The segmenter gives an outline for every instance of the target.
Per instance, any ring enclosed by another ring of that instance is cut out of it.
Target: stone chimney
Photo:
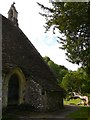
[[[14,5],[15,3],[14,1],[10,8],[8,12],[8,19],[12,21],[16,27],[17,25],[18,27],[18,13]]]

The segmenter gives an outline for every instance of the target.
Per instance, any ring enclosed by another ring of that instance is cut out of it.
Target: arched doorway
[[[20,90],[19,86],[20,87],[19,83],[19,79],[17,75],[15,74],[13,74],[10,78],[8,85],[8,106],[13,105],[18,105],[19,103],[19,88]]]
[[[12,71],[5,75],[5,78],[3,78],[3,85],[2,90],[3,88],[2,92],[3,96],[2,97],[2,106],[3,108],[8,106],[9,105],[19,105],[24,103],[25,102],[24,99],[25,95],[26,81],[24,74],[21,69],[17,67],[18,68],[12,69]]]

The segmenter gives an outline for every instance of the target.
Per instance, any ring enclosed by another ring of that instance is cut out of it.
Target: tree
[[[43,58],[52,70],[55,74],[57,76],[58,84],[60,85],[64,76],[68,73],[68,69],[65,67],[57,64],[52,61],[49,57],[46,56]]]
[[[90,78],[89,80],[86,72],[86,71],[83,70],[85,69],[80,68],[76,71],[71,71],[66,74],[63,78],[62,83],[63,88],[68,92],[71,92],[76,91],[82,93],[90,93],[90,87],[88,83],[90,83]]]
[[[50,58],[46,56],[45,55],[44,59],[47,64],[50,60]]]
[[[70,72],[65,75],[62,81],[62,85],[64,89],[68,92],[72,92],[77,90],[78,89],[80,88],[76,88],[76,85],[78,80],[76,79],[78,79],[75,73],[75,72],[70,71]]]
[[[82,64],[82,66],[87,66],[88,70],[90,70],[90,14],[90,2],[52,2],[52,6],[51,8],[45,7],[45,6],[38,3],[45,12],[46,13],[40,15],[44,15],[42,16],[46,17],[46,25],[45,27],[47,32],[53,25],[53,29],[55,33],[55,28],[58,28],[60,33],[63,34],[64,34],[65,37],[64,38],[58,37],[59,39],[59,41],[62,45],[62,49],[66,50],[66,54],[68,57],[68,61],[78,64]]]

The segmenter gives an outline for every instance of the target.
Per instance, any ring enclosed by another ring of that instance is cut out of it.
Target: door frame
[[[18,103],[19,105],[23,103],[24,103],[25,91],[26,84],[26,80],[24,74],[20,68],[18,67],[17,67],[12,70],[12,71],[5,75],[5,77],[3,81],[2,95],[2,107],[7,107],[8,103],[8,86],[9,88],[8,84],[9,86],[9,81],[10,79],[14,74],[17,75],[17,76],[19,80],[19,98]]]

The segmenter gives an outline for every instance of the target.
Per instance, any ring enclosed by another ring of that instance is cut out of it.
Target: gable
[[[38,83],[44,87],[44,89],[46,89],[58,91],[62,91],[62,89],[57,85],[57,81],[56,77],[49,67],[45,62],[38,51],[36,49],[30,41],[22,31],[19,27],[14,26],[13,23],[4,17],[2,17],[2,36],[3,40],[2,41],[2,56],[3,62],[2,60],[3,70],[6,70],[6,72],[11,69],[15,67],[20,67],[25,74],[26,76],[30,76],[33,79]]]

